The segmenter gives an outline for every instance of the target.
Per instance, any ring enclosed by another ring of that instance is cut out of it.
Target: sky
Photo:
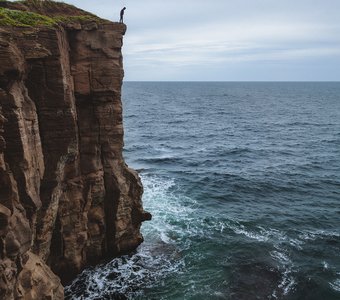
[[[72,4],[96,14],[101,17],[115,21],[119,21],[119,12],[122,7],[127,6],[124,20],[128,27],[124,40],[123,54],[124,58],[125,80],[130,81],[340,81],[340,0],[196,0],[65,0],[64,2]]]

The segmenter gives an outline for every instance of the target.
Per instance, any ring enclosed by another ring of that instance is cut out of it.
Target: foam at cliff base
[[[120,295],[132,299],[143,295],[143,290],[158,284],[169,275],[180,273],[185,267],[185,263],[176,246],[176,234],[181,234],[181,228],[176,228],[176,225],[170,224],[179,217],[184,220],[195,208],[182,206],[176,194],[170,191],[175,185],[173,180],[162,179],[154,177],[142,176],[143,183],[145,191],[143,199],[145,209],[153,212],[154,216],[153,221],[143,225],[143,234],[145,238],[145,242],[137,249],[136,253],[130,255],[117,258],[106,264],[85,270],[72,284],[65,289],[65,295],[66,299],[92,299],[111,295]],[[185,199],[193,204],[195,203],[189,199]]]

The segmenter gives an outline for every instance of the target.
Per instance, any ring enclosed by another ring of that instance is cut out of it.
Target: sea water
[[[85,270],[66,290],[66,299],[250,299],[292,299],[325,300],[340,299],[340,83],[289,83],[157,82],[125,82],[123,88],[125,140],[124,156],[129,166],[139,171],[144,187],[143,201],[145,209],[153,214],[152,221],[143,223],[142,230],[145,241],[135,252],[99,266]]]

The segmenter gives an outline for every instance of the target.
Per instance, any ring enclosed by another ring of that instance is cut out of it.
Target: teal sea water
[[[66,290],[66,299],[198,299],[248,299],[283,299],[340,300],[340,83],[224,83],[126,82],[123,87],[125,142],[124,156],[129,166],[138,170],[144,185],[144,206],[153,216],[153,220],[142,225],[145,241],[135,253],[84,271]]]

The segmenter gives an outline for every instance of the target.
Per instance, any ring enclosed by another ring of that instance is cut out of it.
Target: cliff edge
[[[94,264],[107,257],[112,257],[135,249],[143,240],[140,230],[141,223],[152,216],[142,209],[141,197],[143,189],[137,173],[127,167],[122,157],[123,135],[121,91],[123,72],[121,48],[126,25],[109,22],[67,4],[48,1],[32,1],[16,2],[0,1],[0,299],[63,299],[63,283],[67,283],[87,265]]]

